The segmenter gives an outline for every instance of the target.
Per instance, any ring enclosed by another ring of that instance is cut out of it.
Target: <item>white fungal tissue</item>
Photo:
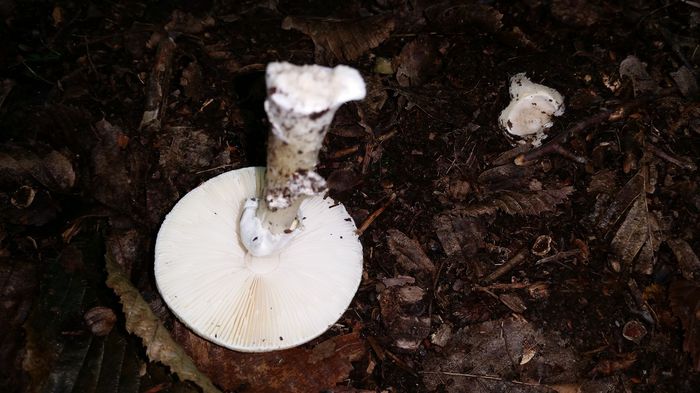
[[[240,240],[246,248],[253,256],[260,257],[270,255],[282,249],[301,232],[301,228],[298,227],[288,233],[273,234],[270,230],[263,226],[261,221],[256,215],[259,203],[257,198],[250,198],[245,201],[240,221]]]
[[[552,116],[561,116],[565,110],[563,96],[557,91],[544,85],[533,83],[523,72],[511,77],[511,84],[509,89],[511,100],[510,104],[502,111],[499,117],[499,125],[510,134],[530,142],[535,146],[539,146],[545,136],[544,131],[553,125]]]

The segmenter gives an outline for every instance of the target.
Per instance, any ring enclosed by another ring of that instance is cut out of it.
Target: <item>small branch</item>
[[[674,157],[670,155],[656,146],[647,143],[646,147],[648,151],[649,151],[658,157],[667,161],[675,165],[688,170],[693,171],[697,170],[697,166],[692,162]]]
[[[562,251],[557,253],[551,256],[543,258],[535,262],[535,266],[551,262],[557,262],[564,259],[581,254],[581,249],[574,249],[576,250]]]
[[[483,281],[484,285],[489,284],[498,279],[502,276],[507,273],[520,264],[524,261],[526,256],[528,252],[527,248],[523,248],[514,256],[508,261],[504,264],[500,266],[493,272],[486,277]]]
[[[329,158],[334,159],[342,158],[343,157],[356,153],[359,149],[359,145],[356,145],[336,151],[329,155]]]
[[[391,203],[393,203],[397,196],[396,193],[393,193],[387,202],[378,209],[371,214],[361,225],[356,231],[357,235],[361,236],[371,223],[378,218]]]

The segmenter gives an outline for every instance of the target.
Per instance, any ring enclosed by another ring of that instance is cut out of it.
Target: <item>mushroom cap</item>
[[[509,90],[511,98],[511,102],[501,113],[499,117],[499,123],[510,134],[521,137],[539,133],[553,125],[552,116],[559,116],[564,113],[563,98],[560,93],[549,87],[531,82],[522,72],[512,77]]]
[[[299,212],[303,231],[278,254],[264,257],[250,256],[239,240],[238,228],[244,202],[248,198],[261,196],[266,168],[252,167],[231,171],[212,178],[185,195],[167,216],[159,231],[155,249],[155,274],[158,290],[173,313],[188,327],[203,338],[230,349],[246,352],[260,352],[290,348],[318,337],[336,322],[349,306],[361,280],[363,259],[362,246],[355,232],[355,224],[343,206],[320,196],[311,197],[302,202]]]

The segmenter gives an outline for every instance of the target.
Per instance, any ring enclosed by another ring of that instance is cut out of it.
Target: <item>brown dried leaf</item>
[[[503,15],[497,10],[491,6],[477,3],[449,0],[432,5],[425,10],[425,14],[430,22],[441,31],[446,32],[455,32],[462,31],[468,26],[475,26],[482,31],[492,33],[497,32],[503,25],[502,21]]]
[[[495,193],[490,201],[460,209],[455,209],[454,213],[461,215],[476,217],[474,216],[494,214],[498,209],[508,214],[525,216],[530,215],[538,215],[544,212],[555,211],[555,207],[565,201],[574,190],[572,186],[567,186],[560,189],[546,190],[524,193],[520,192],[506,191]]]
[[[598,221],[597,227],[602,230],[606,230],[621,218],[623,213],[634,203],[644,191],[645,185],[645,179],[641,170],[627,182],[617,194],[614,201],[610,205],[605,213]]]
[[[397,58],[398,66],[396,73],[396,78],[399,85],[404,87],[421,85],[436,71],[441,61],[437,45],[433,42],[425,38],[421,37],[406,44]]]
[[[611,242],[611,249],[619,257],[622,264],[629,265],[636,257],[637,261],[634,266],[635,271],[645,274],[652,274],[656,254],[662,239],[662,230],[659,220],[656,215],[648,210],[647,200],[645,190],[645,167],[627,183],[618,194],[618,199],[611,204],[606,216],[606,220],[613,219],[612,212],[616,213],[625,204],[630,196],[637,195]]]
[[[630,55],[620,63],[619,71],[621,78],[628,78],[631,80],[635,96],[642,94],[655,92],[660,89],[658,85],[648,73],[646,69],[646,63],[642,63],[637,57]]]
[[[282,23],[282,28],[286,30],[295,29],[309,36],[315,44],[315,57],[317,63],[332,64],[336,61],[345,62],[357,59],[367,51],[378,46],[387,39],[395,27],[395,23],[392,17],[387,15],[376,15],[359,19],[347,20],[342,20],[323,18],[311,18],[292,16],[286,17]]]
[[[693,73],[687,66],[682,66],[675,72],[670,73],[671,76],[681,92],[685,97],[690,98],[697,96],[700,91],[696,77]]]
[[[681,239],[668,239],[667,243],[673,252],[678,262],[683,277],[688,280],[692,280],[700,276],[700,260],[687,242]]]
[[[399,230],[393,229],[387,230],[387,243],[391,254],[395,256],[398,264],[408,272],[427,272],[432,274],[435,270],[435,266],[423,250],[419,242],[410,238]]]
[[[669,296],[673,312],[680,320],[685,332],[683,346],[683,350],[690,353],[693,360],[693,366],[696,371],[700,371],[700,283],[684,280],[677,280],[670,285]]]
[[[403,351],[413,351],[417,349],[430,332],[431,321],[429,317],[424,315],[425,307],[418,306],[424,298],[425,292],[422,288],[415,286],[393,286],[385,289],[380,293],[379,298],[382,320],[387,329],[389,335],[393,340],[393,346],[397,349]]]
[[[185,352],[172,338],[165,327],[154,314],[139,292],[130,282],[109,252],[105,257],[108,276],[106,281],[108,286],[113,289],[119,298],[122,305],[127,331],[141,338],[147,354],[151,361],[159,362],[165,365],[182,380],[192,381],[206,393],[213,393],[220,392],[206,375],[202,374]]]
[[[628,212],[626,217],[611,242],[611,249],[620,257],[623,264],[629,264],[639,252],[647,241],[650,233],[648,219],[649,215],[646,202],[646,197],[642,195],[637,199]]]
[[[76,173],[70,160],[60,152],[52,150],[47,153],[42,154],[38,154],[26,148],[10,144],[4,144],[0,153],[0,184],[23,184],[31,177],[49,189],[64,191],[73,187],[76,181]]]
[[[265,393],[280,392],[295,393],[318,392],[334,387],[338,383],[346,379],[353,368],[351,362],[361,359],[366,353],[365,343],[357,332],[331,338],[318,344],[312,350],[300,347],[287,350],[262,353],[242,353],[229,350],[211,343],[194,334],[183,325],[176,320],[173,330],[173,334],[204,372],[211,376],[214,381],[225,390],[237,391],[244,385],[247,393]]]

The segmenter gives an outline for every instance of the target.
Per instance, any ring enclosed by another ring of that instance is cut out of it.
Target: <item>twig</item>
[[[500,266],[493,272],[486,277],[483,281],[484,284],[489,284],[496,280],[505,274],[524,261],[528,251],[527,248],[523,248],[514,256],[504,264]]]
[[[548,257],[543,258],[536,261],[535,266],[540,265],[546,263],[553,262],[557,262],[563,259],[573,256],[579,255],[582,251],[579,249],[574,249],[576,250],[562,251]]]
[[[627,116],[630,112],[638,107],[655,100],[669,95],[676,92],[676,87],[663,90],[657,94],[653,94],[637,98],[622,104],[613,109],[604,109],[588,118],[577,123],[557,135],[543,145],[524,154],[518,155],[514,161],[516,165],[523,165],[529,162],[540,158],[548,154],[555,153],[562,154],[570,158],[579,159],[562,146],[571,138],[571,137],[584,131],[589,128],[608,121],[617,121]]]
[[[544,386],[538,383],[531,383],[514,380],[506,380],[500,377],[492,375],[486,375],[466,373],[451,372],[441,371],[421,371],[420,374],[430,374],[439,375],[456,376],[470,378],[490,380],[510,383],[527,386]]]
[[[361,236],[364,232],[375,219],[384,212],[384,211],[396,198],[396,193],[393,193],[385,204],[371,214],[361,225],[356,231],[357,236]]]
[[[674,157],[670,155],[656,146],[651,144],[647,144],[646,147],[649,151],[660,158],[665,160],[675,165],[688,170],[693,171],[697,170],[697,166],[694,163]]]
[[[329,158],[334,159],[342,158],[343,157],[356,153],[359,149],[359,145],[355,145],[347,148],[346,148],[336,151],[329,155]]]

